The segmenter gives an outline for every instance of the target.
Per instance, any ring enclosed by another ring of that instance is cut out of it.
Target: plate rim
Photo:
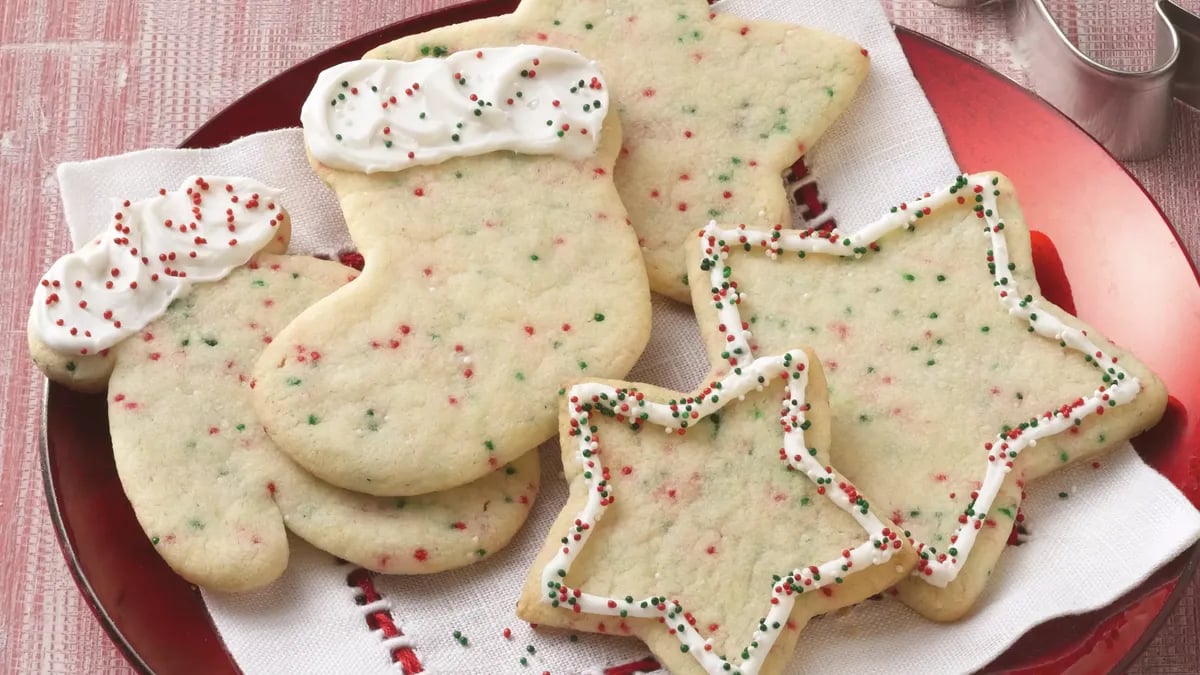
[[[50,394],[54,383],[43,378],[39,436],[39,463],[48,510],[58,544],[70,572],[88,607],[123,657],[137,672],[150,674],[155,672],[133,646],[99,599],[83,570],[59,505],[60,493],[52,471],[48,435]],[[1104,626],[1173,581],[1175,585],[1138,638],[1113,666],[1110,672],[1123,672],[1141,656],[1169,619],[1200,568],[1200,541],[1163,565],[1179,564],[1180,560],[1187,558],[1178,574],[1143,592],[1120,607],[1114,607],[1122,598],[1094,611],[1106,613],[1092,632],[1102,630]],[[235,100],[212,115],[175,147],[181,148],[204,147],[196,142],[209,128],[243,100],[271,86],[294,71],[312,67],[329,53],[395,31],[398,27],[447,14],[486,6],[496,10],[496,17],[517,4],[516,0],[468,0],[458,4],[415,14],[340,42],[292,65],[243,93]],[[893,31],[946,51],[1005,80],[1009,84],[1017,87],[1096,142],[1094,138],[1050,103],[1012,78],[974,57],[931,37],[892,23]],[[1114,162],[1141,191],[1170,231],[1200,287],[1200,272],[1173,222],[1168,218],[1155,198],[1123,163],[1113,158]],[[1023,633],[1018,639],[1037,630],[1044,622]],[[214,624],[214,633],[224,649],[224,642]],[[1083,637],[1075,646],[1085,646],[1088,635]],[[1140,585],[1128,591],[1134,593],[1142,589]],[[1031,663],[1024,667],[1036,668],[1040,663]],[[988,671],[990,662],[981,669]],[[1100,146],[1107,156],[1112,155]]]

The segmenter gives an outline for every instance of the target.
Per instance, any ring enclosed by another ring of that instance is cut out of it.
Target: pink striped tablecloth
[[[63,561],[47,513],[36,455],[42,378],[29,363],[25,335],[25,317],[34,282],[68,244],[62,229],[54,170],[59,162],[103,156],[150,146],[172,146],[257,83],[338,42],[405,17],[459,3],[464,0],[363,0],[339,3],[310,0],[6,0],[0,4],[0,81],[7,83],[7,94],[0,99],[0,181],[3,207],[0,231],[0,287],[13,289],[13,295],[0,301],[0,441],[0,673],[125,673],[131,671],[85,605]],[[1050,3],[1070,34],[1086,50],[1111,65],[1146,66],[1153,44],[1150,0],[1059,0]],[[1178,228],[1194,261],[1200,243],[1200,112],[1179,106],[1171,147],[1161,158],[1129,166]],[[956,11],[923,0],[884,0],[895,22],[944,41],[1023,82],[1001,7]],[[1200,582],[1194,581],[1163,630],[1132,670],[1139,673],[1200,673]],[[1200,0],[1184,0],[1185,7],[1200,12]]]

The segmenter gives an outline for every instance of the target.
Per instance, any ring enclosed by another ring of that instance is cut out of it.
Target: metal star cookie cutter
[[[1155,4],[1155,58],[1151,68],[1138,71],[1128,71],[1104,65],[1086,55],[1072,43],[1050,13],[1044,0],[1014,0],[1008,21],[1017,49],[1027,64],[1027,71],[1035,91],[1082,127],[1116,157],[1123,160],[1149,159],[1162,153],[1169,141],[1175,98],[1195,108],[1200,108],[1200,17],[1169,0],[1158,0]],[[934,0],[940,4],[959,7],[990,4],[993,0]]]

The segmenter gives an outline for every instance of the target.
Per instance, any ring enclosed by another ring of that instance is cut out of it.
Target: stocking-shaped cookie
[[[652,289],[685,303],[691,300],[680,248],[700,223],[712,218],[767,227],[789,220],[788,203],[780,176],[810,147],[851,100],[868,67],[867,52],[845,38],[804,27],[764,21],[751,21],[711,11],[704,0],[523,0],[513,14],[467,22],[397,40],[368,52],[368,58],[411,59],[424,55],[440,56],[487,46],[526,44],[565,47],[595,59],[611,81],[613,105],[620,114],[625,137],[616,171],[616,184],[641,239]]]
[[[649,337],[649,293],[636,241],[610,176],[621,141],[617,116],[609,114],[607,85],[595,65],[568,51],[532,47],[464,52],[448,59],[346,63],[322,74],[303,111],[306,139],[318,172],[337,193],[353,240],[367,260],[361,278],[304,311],[269,344],[256,368],[255,406],[274,440],[301,465],[335,485],[378,495],[411,495],[458,486],[493,471],[552,436],[559,389],[567,379],[581,374],[622,375],[635,361]]]
[[[119,266],[123,257],[109,258],[114,267],[87,264],[99,255],[91,247],[57,262],[38,298],[67,283],[73,304],[111,303],[124,308],[121,331],[133,332],[109,347],[105,356],[58,354],[37,331],[33,335],[34,352],[49,375],[78,388],[102,388],[108,379],[109,424],[117,468],[125,491],[144,530],[164,559],[187,580],[214,589],[241,590],[265,584],[281,574],[289,558],[285,527],[338,557],[380,572],[429,573],[470,564],[506,544],[524,520],[539,483],[539,466],[532,454],[469,484],[452,490],[405,499],[374,498],[330,486],[295,465],[271,443],[252,412],[250,366],[275,333],[309,305],[352,280],[355,272],[336,263],[309,258],[261,254],[243,266],[207,274],[208,281],[183,289],[164,308],[150,309],[133,297],[157,271],[145,272],[136,287],[105,288]],[[231,198],[253,202],[246,189],[224,192],[225,183],[242,188],[243,182],[212,179],[194,186],[195,201],[174,193],[136,203],[121,212],[122,237],[137,242],[149,262],[162,252],[148,232],[168,220],[184,223],[192,237],[214,241],[233,225],[249,246],[261,240],[257,228],[274,235],[267,218],[283,222],[272,192],[257,186],[259,204],[229,223],[223,213]],[[192,279],[203,272],[185,264],[174,270]],[[85,324],[85,317],[63,313],[65,325]],[[99,367],[100,359],[111,368],[111,377],[100,376]],[[276,245],[286,245],[286,234],[275,237]]]
[[[963,615],[980,595],[1013,527],[1026,482],[1071,462],[1094,456],[1152,426],[1161,417],[1167,397],[1161,381],[1141,362],[1039,295],[1028,232],[1011,184],[999,174],[960,176],[952,185],[904,204],[855,233],[709,226],[692,246],[690,270],[722,272],[710,289],[694,288],[694,304],[701,325],[719,325],[723,331],[706,336],[710,354],[736,364],[748,349],[776,350],[803,340],[820,351],[829,380],[834,462],[910,535],[922,558],[911,579],[899,585],[900,598],[931,618],[949,620]],[[746,324],[731,324],[722,308],[737,302]]]

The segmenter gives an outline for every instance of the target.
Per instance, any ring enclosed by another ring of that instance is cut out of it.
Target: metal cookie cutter
[[[1155,61],[1151,69],[1131,72],[1106,66],[1085,55],[1069,40],[1050,13],[1044,0],[1012,0],[1009,19],[1017,50],[1024,56],[1033,88],[1044,98],[1079,124],[1120,160],[1148,159],[1158,155],[1165,149],[1171,132],[1174,98],[1200,110],[1200,18],[1169,0],[1158,0],[1155,4]],[[934,0],[939,4],[958,6],[990,4],[991,0]]]

